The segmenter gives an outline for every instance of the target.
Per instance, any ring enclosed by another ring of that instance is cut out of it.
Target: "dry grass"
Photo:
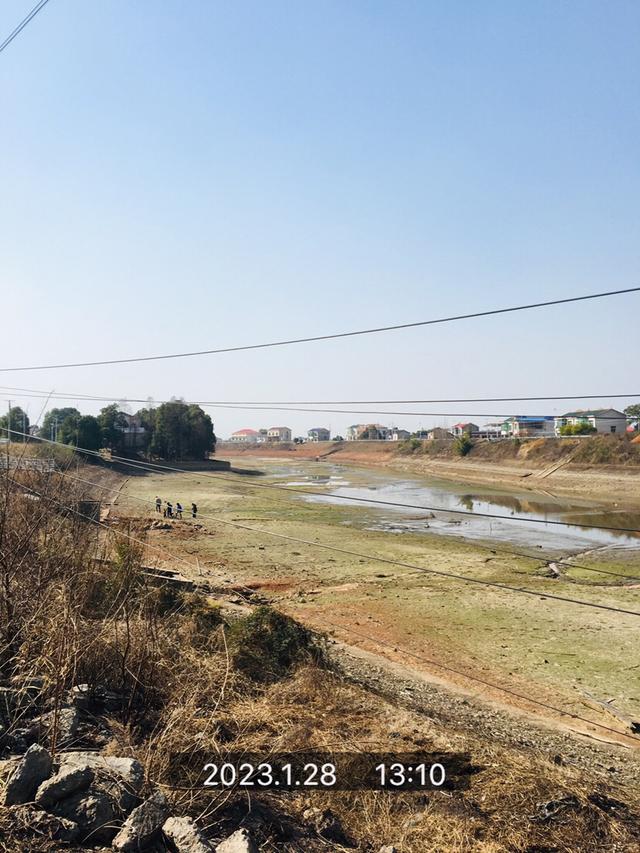
[[[630,852],[639,848],[640,795],[603,787],[598,779],[523,752],[510,751],[476,739],[472,733],[451,733],[426,717],[403,711],[366,690],[349,685],[321,666],[316,639],[291,620],[266,609],[229,625],[213,605],[197,595],[180,596],[148,585],[141,569],[144,548],[124,537],[86,523],[62,509],[81,497],[54,475],[12,472],[0,476],[0,593],[1,635],[0,678],[4,685],[23,683],[26,677],[44,677],[42,702],[55,713],[74,684],[102,685],[123,698],[109,721],[113,737],[107,748],[112,754],[137,756],[144,764],[149,784],[163,786],[179,814],[191,813],[218,838],[242,820],[256,826],[263,851],[317,849],[301,814],[310,805],[331,809],[340,819],[349,840],[360,851],[376,851],[382,843],[394,844],[402,853],[433,851],[605,851]],[[414,793],[363,792],[263,793],[249,796],[234,790],[215,794],[202,786],[205,762],[235,752],[268,754],[301,750],[469,752],[475,769],[467,790]],[[18,812],[0,809],[0,852],[57,850],[44,836],[34,836]],[[550,820],[537,820],[538,804],[568,796],[574,798]],[[15,731],[30,712],[26,707],[13,709],[8,728]],[[47,736],[49,748],[56,749],[56,726]],[[293,840],[295,825],[304,829],[302,840]]]

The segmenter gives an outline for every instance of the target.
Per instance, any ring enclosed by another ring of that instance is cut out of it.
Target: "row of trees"
[[[116,403],[104,407],[97,416],[83,414],[74,407],[54,408],[47,412],[37,433],[42,438],[94,451],[107,448],[117,455],[129,455],[140,452],[158,458],[169,460],[197,460],[206,458],[209,453],[215,451],[216,439],[211,418],[198,405],[191,405],[179,400],[172,400],[157,407],[142,409],[132,416],[121,411]],[[29,420],[21,408],[14,407],[9,414],[0,419],[0,430],[11,429],[11,440],[24,441],[31,430]]]

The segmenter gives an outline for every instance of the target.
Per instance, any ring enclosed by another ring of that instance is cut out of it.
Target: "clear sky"
[[[2,190],[0,198],[1,366],[133,356],[218,347],[394,323],[640,285],[640,5],[636,2],[509,2],[218,2],[162,0],[52,1],[0,56]],[[110,396],[234,400],[474,397],[638,391],[640,293],[604,301],[298,347],[147,364],[0,375],[3,385]],[[213,415],[219,436],[245,426],[290,425],[297,433],[322,424],[339,431],[366,416],[221,411]],[[4,0],[0,6],[0,37],[5,38],[35,0]],[[442,418],[379,417],[409,427],[449,422]],[[39,402],[0,390],[0,402],[9,395],[37,418]],[[563,403],[517,407],[515,411],[557,414]],[[483,404],[469,410],[509,412],[508,406]]]

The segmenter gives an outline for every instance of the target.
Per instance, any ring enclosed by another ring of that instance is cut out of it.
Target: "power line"
[[[36,5],[0,45],[0,53],[4,51],[6,48],[29,23],[44,7],[50,0],[41,0]]]
[[[554,563],[568,567],[621,578],[630,581],[640,582],[640,577],[631,576],[623,573],[581,565],[562,558],[553,557],[543,554],[534,555],[506,549],[480,543],[473,543],[479,548],[495,553],[505,554],[509,556],[516,556],[547,564]],[[243,483],[220,472],[202,472],[192,472],[194,476],[210,477],[216,480],[222,479],[240,488],[250,489],[254,488],[271,489],[322,498],[326,496],[312,491],[273,484],[255,483]],[[363,502],[367,504],[384,505],[390,505],[399,508],[417,509],[418,507],[397,502],[387,502],[372,498],[361,498],[346,496],[330,495],[337,500]],[[125,461],[124,457],[113,456],[115,460],[121,464],[127,464],[131,467],[148,465],[156,468],[186,475],[192,473],[178,468],[129,460]],[[505,521],[517,520],[535,521],[524,517],[502,516],[495,517]],[[566,522],[556,522],[571,527],[582,527],[583,525]],[[443,513],[456,511],[442,508],[438,511]],[[483,514],[464,510],[465,514],[478,515]],[[534,520],[541,524],[552,523],[544,520]],[[595,526],[595,529],[608,529]],[[611,528],[617,531],[621,528]]]
[[[640,740],[631,735],[625,733],[577,714],[553,706],[499,685],[417,654],[401,646],[383,641],[349,627],[329,622],[325,623],[331,627],[365,639],[383,648],[391,648],[422,662],[448,672],[461,676],[466,679],[535,705],[610,732],[617,735],[623,735],[633,740]],[[102,522],[82,513],[76,509],[41,493],[29,486],[31,492],[51,501],[84,519],[103,528],[109,532],[115,532]],[[154,546],[119,530],[117,534],[137,543],[153,549],[163,551],[173,558],[193,568],[193,564],[183,558],[160,546]],[[67,476],[89,483],[66,472],[61,472],[63,476]],[[252,592],[251,587],[240,586]],[[9,478],[14,484],[19,485],[15,480]],[[104,485],[98,488],[108,489]],[[90,485],[98,486],[91,482]]]
[[[282,340],[264,343],[243,345],[205,350],[148,356],[121,358],[81,362],[0,368],[0,372],[10,372],[59,369],[154,361],[261,349],[359,336],[397,330],[420,327],[521,311],[550,306],[603,298],[640,291],[640,286],[618,290],[503,308],[408,323],[345,332]]]
[[[283,406],[287,405],[302,406],[337,405],[406,404],[476,403],[493,402],[524,402],[605,399],[623,399],[640,398],[640,392],[625,394],[589,394],[550,396],[525,396],[478,398],[419,399],[335,400],[278,401],[270,400],[264,401],[242,400],[233,401],[225,400],[190,400],[185,402],[196,405],[227,406]],[[131,397],[123,394],[102,396],[79,393],[70,393],[6,386],[0,386],[3,390],[15,392],[25,392],[24,396],[45,396],[57,399],[104,401],[108,402],[121,400],[125,402],[163,404],[173,400],[154,400],[149,397]]]
[[[465,417],[488,418],[500,418],[505,419],[513,417],[540,419],[544,417],[553,417],[536,414],[491,413],[467,412],[430,412],[404,411],[347,409],[290,407],[278,404],[266,405],[250,405],[205,401],[183,401],[187,404],[220,409],[256,411],[287,412],[293,412],[311,414],[349,414],[403,417],[441,417],[458,418]],[[52,392],[46,395],[48,399],[65,400],[73,400],[91,402],[102,402],[120,400],[127,402],[148,403],[149,399],[114,397],[105,397],[78,395],[63,395]],[[46,392],[29,392],[23,391],[20,396],[43,398]],[[611,420],[632,421],[635,417],[624,415],[616,415],[607,419]],[[156,401],[160,404],[174,402],[175,401]],[[311,403],[307,405],[321,405]],[[10,389],[15,392],[19,389]]]
[[[598,525],[581,524],[549,519],[536,519],[512,515],[508,516],[428,505],[420,505],[351,496],[332,495],[331,497],[340,500],[402,508],[476,517],[507,521],[514,521],[566,527],[580,527],[584,529],[640,534],[640,528],[632,528]],[[104,456],[99,452],[37,436],[31,436],[21,431],[7,428],[8,433],[25,437],[48,444],[59,446],[105,460]],[[184,474],[182,469],[156,463],[137,461],[111,454],[111,459],[128,466],[142,468],[146,470],[164,470]],[[291,492],[295,494],[307,494],[317,498],[318,492],[273,484],[262,484],[252,483],[253,487],[274,489]],[[224,478],[224,475],[207,472],[199,472],[204,476],[211,476],[215,478]]]
[[[640,534],[640,528],[625,528],[609,526],[582,524],[577,525],[572,523],[558,520],[534,519],[521,516],[505,516],[497,514],[478,512],[426,505],[419,505],[369,498],[363,498],[352,496],[331,495],[332,498],[345,501],[354,501],[359,503],[380,505],[398,508],[420,510],[486,518],[505,521],[513,521],[555,525],[565,527],[574,527],[578,526],[584,529],[588,529]],[[149,469],[166,470],[178,473],[184,473],[181,469],[156,463],[145,463],[129,460],[124,457],[111,455],[113,459],[122,464],[145,467]],[[323,497],[314,491],[274,484],[266,484],[252,483],[251,487],[273,489],[316,497]],[[225,478],[225,474],[215,474],[211,472],[200,472],[205,476],[210,476],[216,479]],[[98,451],[89,451],[98,455]]]
[[[620,578],[629,581],[640,581],[640,577],[625,574],[609,570],[585,566],[566,559],[540,554],[534,555],[512,550],[502,549],[493,545],[485,545],[476,541],[476,547],[490,552],[519,557],[548,565],[552,563],[586,571]],[[239,488],[252,489],[269,489],[323,498],[317,492],[273,484],[254,483],[243,483],[220,472],[212,472],[202,471],[197,473],[198,478],[202,476],[216,480],[222,479]],[[128,459],[113,455],[112,460],[129,467],[139,470],[153,471],[157,470],[178,473],[188,477],[190,472],[171,466]],[[557,521],[513,516],[496,515],[492,518],[505,521],[529,521],[545,524],[557,524],[570,527],[587,527],[588,529],[622,531],[619,527],[608,528]],[[332,495],[337,500],[420,510],[421,506],[395,502],[390,502],[372,498],[361,498],[348,496]],[[444,513],[460,514],[484,517],[486,514],[470,511],[441,508],[435,507],[428,510]],[[33,436],[34,439],[45,443],[68,448],[74,446],[47,439]],[[100,452],[74,447],[79,452],[105,460]],[[12,430],[12,432],[26,437],[27,434]],[[630,531],[640,533],[640,529]]]
[[[476,547],[493,553],[497,553],[524,558],[547,564],[554,563],[572,568],[620,578],[629,581],[640,581],[639,577],[608,570],[582,565],[563,558],[549,556],[542,553],[534,555],[512,550],[502,549],[493,545],[485,545],[476,541]],[[271,489],[323,498],[316,492],[274,484],[252,483],[243,483],[224,474],[204,471],[196,473],[198,477],[210,477],[216,480],[222,479],[231,483],[236,487],[248,489],[256,488]],[[177,468],[156,463],[138,461],[112,455],[111,459],[119,463],[137,470],[154,471],[168,471],[189,477],[190,472]],[[625,529],[616,527],[608,528],[592,525],[574,524],[567,522],[512,516],[496,515],[490,517],[505,521],[528,521],[545,524],[556,524],[569,527],[584,527],[588,529],[621,531]],[[337,500],[420,510],[422,506],[393,502],[383,501],[373,498],[361,498],[348,496],[332,495]],[[88,450],[48,439],[32,436],[36,440],[46,443],[67,448],[72,448],[81,453],[107,461],[99,451]],[[435,507],[429,511],[485,517],[484,513]],[[10,431],[15,434],[28,435],[14,430]],[[640,533],[640,529],[634,529],[625,532],[635,532]]]
[[[621,735],[640,742],[640,739],[631,734],[627,734],[606,725],[598,723],[580,715],[562,709],[533,698],[529,695],[526,696],[510,689],[425,657],[396,644],[384,641],[346,626],[330,622],[325,622],[331,627],[367,640],[383,648],[388,648],[394,651],[399,651],[421,662],[462,677],[468,680],[499,691],[505,694],[528,702],[534,705],[589,724],[616,734]]]
[[[466,576],[440,570],[432,569],[401,561],[370,554],[366,554],[315,541],[254,527],[225,519],[200,513],[201,517],[212,521],[216,523],[273,537],[330,551],[412,570],[441,577],[449,578],[460,582],[500,589],[500,590],[528,595],[544,599],[550,599],[592,608],[602,610],[640,617],[640,612],[603,604],[596,603],[550,593],[531,590],[523,587],[515,587],[505,584]],[[120,491],[109,487],[89,481],[85,481],[89,486],[108,491]],[[129,499],[147,504],[154,505],[155,501],[130,495]]]

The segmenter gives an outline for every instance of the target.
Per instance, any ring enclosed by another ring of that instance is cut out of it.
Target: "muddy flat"
[[[640,559],[635,538],[615,532],[604,541],[580,524],[608,518],[611,526],[632,526],[633,511],[607,514],[602,504],[544,498],[550,505],[524,504],[522,497],[505,489],[475,495],[465,488],[334,464],[251,460],[264,475],[191,473],[150,474],[129,478],[121,492],[116,511],[154,520],[151,502],[156,495],[188,505],[194,500],[199,506],[198,529],[189,518],[167,530],[147,530],[158,564],[172,564],[171,554],[180,559],[180,570],[220,586],[247,586],[282,609],[345,642],[411,666],[453,685],[479,690],[478,678],[510,693],[487,687],[480,690],[500,702],[570,726],[573,719],[525,701],[528,697],[628,735],[623,719],[640,719],[640,617],[581,606],[549,597],[572,598],[640,613]],[[503,516],[487,531],[485,519],[462,516],[463,524],[455,524],[446,512],[433,519],[413,509],[393,512],[387,507],[335,501],[331,492],[350,489],[388,495],[388,489],[440,489],[439,501],[448,487],[449,511],[460,503],[488,508]],[[551,526],[508,521],[516,501],[518,514],[572,519],[569,533]],[[559,577],[549,576],[549,560],[578,553],[579,569],[563,563]],[[448,574],[528,589],[533,595],[451,579]],[[280,483],[294,490],[285,492],[260,487]]]

